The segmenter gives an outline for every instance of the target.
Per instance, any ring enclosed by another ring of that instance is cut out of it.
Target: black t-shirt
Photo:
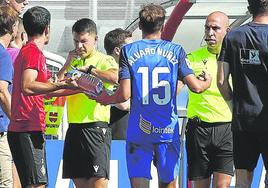
[[[219,57],[219,61],[223,61],[229,63],[230,71],[232,77],[233,85],[233,125],[232,129],[235,131],[268,131],[268,74],[267,70],[268,64],[268,25],[258,24],[251,22],[230,31],[226,36],[222,45],[222,49]]]

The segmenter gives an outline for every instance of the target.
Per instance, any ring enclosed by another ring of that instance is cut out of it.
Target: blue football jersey
[[[177,81],[190,74],[194,74],[186,60],[186,54],[181,46],[164,40],[148,40],[144,39],[127,45],[122,48],[120,58],[120,67],[119,76],[120,80],[127,79],[131,79],[131,105],[128,128],[127,135],[127,140],[136,143],[153,143],[174,141],[179,139],[179,130],[177,109],[176,102],[176,95]]]

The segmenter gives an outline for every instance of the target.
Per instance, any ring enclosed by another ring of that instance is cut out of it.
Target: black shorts
[[[257,164],[260,155],[261,153],[266,171],[268,168],[268,132],[238,132],[234,131],[233,133],[234,153],[234,160],[235,168],[238,169],[246,169],[249,171],[253,171]]]
[[[30,185],[46,185],[48,182],[47,167],[45,149],[45,143],[44,134],[41,132],[8,132],[8,140],[13,159],[15,163],[20,179],[22,187],[26,187]]]
[[[233,151],[232,140],[231,123],[210,123],[202,122],[197,125],[188,120],[186,132],[186,145],[188,168],[188,176],[190,180],[198,180],[205,179],[211,176],[215,172],[233,175]]]
[[[114,106],[112,106],[111,109],[110,124],[109,126],[112,130],[112,139],[115,140],[126,140],[126,130],[127,130],[129,115],[129,113],[130,112],[121,110]]]
[[[66,134],[63,156],[63,178],[72,178],[70,179],[79,178],[87,178],[96,177],[109,179],[110,157],[111,135],[111,129],[109,128],[107,123],[99,122],[96,123],[70,124]]]

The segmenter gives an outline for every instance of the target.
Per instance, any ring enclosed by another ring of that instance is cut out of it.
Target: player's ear
[[[13,24],[12,29],[12,36],[15,38],[18,32],[18,23],[20,22],[17,21]]]
[[[25,31],[24,30],[21,34],[21,40],[23,43],[23,45],[27,43],[26,42],[28,41],[28,39],[27,35]]]
[[[44,31],[45,35],[46,36],[50,34],[50,25],[48,25],[46,26]]]
[[[115,47],[113,51],[118,57],[120,54],[120,52],[121,48],[119,47]]]
[[[94,44],[96,47],[98,40],[98,36],[96,35],[94,39]]]

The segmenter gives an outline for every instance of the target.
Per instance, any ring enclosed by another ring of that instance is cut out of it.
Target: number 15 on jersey
[[[160,75],[163,74],[170,74],[170,71],[168,67],[155,67],[151,73],[151,80],[149,80],[150,78],[149,68],[147,67],[139,67],[137,72],[141,74],[142,80],[142,103],[143,105],[147,105],[150,104],[149,97],[151,95],[150,92],[151,92],[155,89],[162,87],[163,87],[164,91],[164,97],[160,98],[160,94],[152,94],[153,101],[157,104],[160,105],[165,105],[169,103],[171,99],[171,89],[170,82],[167,80],[159,80]],[[152,83],[152,88],[149,88],[150,82]]]

